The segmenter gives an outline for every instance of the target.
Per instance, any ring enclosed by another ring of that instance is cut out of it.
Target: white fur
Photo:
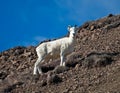
[[[45,42],[41,44],[36,48],[36,53],[37,51],[38,58],[36,62],[34,67],[34,71],[33,74],[36,75],[38,70],[39,74],[43,73],[42,72],[41,68],[39,66],[40,64],[44,59],[47,55],[55,55],[59,54],[61,58],[61,61],[60,66],[65,66],[65,62],[64,58],[65,60],[64,56],[69,53],[73,51],[74,50],[74,46],[73,48],[75,42],[74,37],[76,31],[76,27],[72,27],[68,26],[68,30],[70,33],[69,37],[65,37],[60,39],[48,42]]]

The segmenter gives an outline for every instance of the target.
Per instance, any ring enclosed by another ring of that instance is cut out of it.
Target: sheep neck
[[[74,41],[75,36],[74,35],[70,33],[69,38],[71,42],[75,42]]]

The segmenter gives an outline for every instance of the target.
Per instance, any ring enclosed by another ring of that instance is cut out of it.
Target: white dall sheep
[[[68,26],[68,31],[70,32],[69,37],[66,37],[52,41],[48,42],[44,42],[37,47],[36,50],[38,57],[37,61],[36,62],[34,67],[34,71],[33,74],[35,75],[37,74],[37,70],[40,75],[42,72],[41,67],[39,67],[40,63],[43,61],[46,56],[51,55],[55,55],[59,54],[61,58],[61,61],[60,66],[65,66],[65,62],[64,58],[65,60],[64,56],[69,53],[73,51],[74,49],[75,38],[75,34],[77,30],[77,27],[76,26],[70,27],[72,26]]]

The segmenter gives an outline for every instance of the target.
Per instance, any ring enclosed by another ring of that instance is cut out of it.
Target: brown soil
[[[59,58],[55,59],[52,61],[46,60],[49,62],[45,62],[42,64],[42,69],[44,73],[41,75],[34,76],[33,74],[33,70],[34,64],[37,59],[37,57],[34,46],[25,47],[21,47],[21,46],[10,49],[0,53],[0,93],[120,93],[120,15],[113,15],[111,14],[107,16],[107,17],[99,19],[95,21],[86,22],[86,23],[79,27],[79,30],[76,36],[77,42],[75,46],[75,51],[67,56],[66,61],[67,64],[66,67],[62,67],[58,66],[60,62]]]

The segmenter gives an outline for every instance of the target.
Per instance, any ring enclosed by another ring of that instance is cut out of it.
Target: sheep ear
[[[73,26],[76,27],[77,27],[77,25]]]
[[[67,29],[69,30],[67,31],[70,31],[71,26],[69,24]]]

